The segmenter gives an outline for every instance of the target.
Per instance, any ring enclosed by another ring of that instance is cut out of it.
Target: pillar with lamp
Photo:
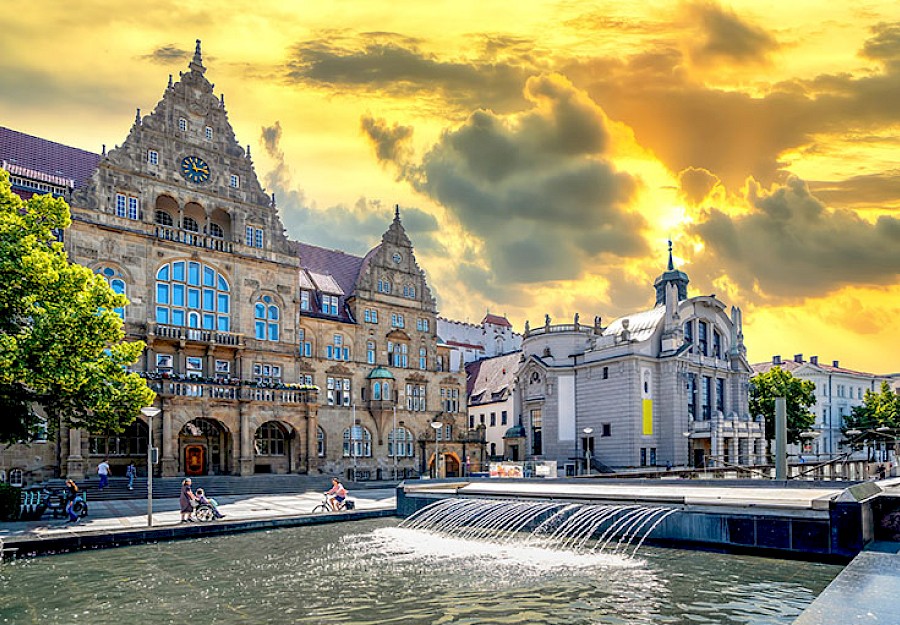
[[[440,479],[440,455],[439,450],[440,432],[443,426],[443,424],[439,421],[434,421],[430,423],[435,433],[435,447],[434,470],[434,475],[435,479]]]
[[[583,440],[584,444],[586,471],[587,476],[591,476],[591,460],[590,437],[594,429],[590,427],[586,427],[582,430],[585,436]]]
[[[153,486],[153,467],[156,463],[158,459],[158,450],[153,447],[153,418],[159,414],[161,410],[153,406],[141,408],[141,412],[148,420],[148,434],[147,457],[147,526],[152,528],[152,508]]]

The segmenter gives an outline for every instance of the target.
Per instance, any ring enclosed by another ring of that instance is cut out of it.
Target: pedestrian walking
[[[133,460],[128,466],[126,470],[126,476],[128,479],[128,489],[133,491],[133,485],[136,475],[136,468]]]
[[[105,488],[108,484],[108,478],[110,470],[110,466],[106,458],[97,466],[97,471],[99,478],[99,489],[101,490]]]
[[[191,488],[192,481],[191,478],[185,478],[182,483],[180,498],[181,523],[194,521],[191,517],[193,510],[193,502],[196,498]]]

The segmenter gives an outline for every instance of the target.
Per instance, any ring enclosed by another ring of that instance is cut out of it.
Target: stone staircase
[[[325,491],[331,487],[331,479],[329,475],[292,475],[216,476],[200,476],[192,477],[192,489],[202,488],[209,496],[283,494],[300,493],[310,491]],[[135,478],[133,491],[127,488],[128,479],[121,477],[110,477],[108,486],[101,491],[98,487],[99,481],[96,475],[78,482],[79,488],[86,490],[88,501],[103,501],[129,499],[147,499],[147,486],[146,477]],[[153,479],[153,499],[179,498],[183,477]],[[398,481],[375,481],[362,483],[344,483],[350,491],[361,489],[378,488],[394,488]],[[65,483],[63,479],[51,479],[44,484],[51,489],[63,488]]]

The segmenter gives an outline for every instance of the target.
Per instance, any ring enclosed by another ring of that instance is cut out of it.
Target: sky
[[[518,332],[529,321],[614,318],[654,306],[653,280],[665,269],[667,240],[673,240],[675,263],[690,276],[689,295],[711,295],[742,309],[749,362],[802,353],[857,370],[882,374],[900,372],[900,5],[893,1],[615,2],[458,0],[400,4],[375,0],[218,2],[214,3],[12,0],[0,17],[0,125],[96,152],[123,142],[139,108],[148,113],[161,97],[169,75],[185,71],[199,37],[207,76],[224,98],[238,141],[250,146],[259,180],[275,197],[291,238],[360,255],[378,243],[397,205],[443,316],[478,323],[487,311],[508,316]]]

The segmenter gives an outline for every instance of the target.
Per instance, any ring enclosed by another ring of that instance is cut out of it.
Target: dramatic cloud
[[[869,58],[895,62],[900,60],[900,23],[883,23],[875,25],[872,29],[874,36],[865,45],[862,51],[863,55]]]
[[[322,209],[315,208],[307,199],[303,190],[294,186],[290,167],[286,164],[280,144],[283,131],[279,120],[272,125],[261,129],[260,140],[266,152],[275,162],[275,166],[264,178],[267,191],[275,191],[280,214],[291,237],[300,241],[357,255],[363,255],[380,242],[381,236],[390,224],[394,209],[378,201],[360,197],[350,206],[342,204]],[[435,217],[417,208],[402,208],[401,215],[405,227],[418,251],[440,254],[445,252],[439,237],[439,226]]]
[[[383,119],[365,115],[361,121],[362,130],[365,134],[374,144],[376,151],[376,155],[379,161],[398,162],[406,160],[410,150],[406,144],[413,134],[413,129],[409,126],[402,126],[396,123],[391,126]]]
[[[688,5],[687,12],[689,21],[700,26],[700,40],[691,45],[691,56],[694,63],[704,64],[723,61],[734,63],[760,62],[766,60],[766,56],[778,47],[777,42],[764,30],[743,20],[732,11],[724,9],[716,3],[706,2]]]
[[[876,174],[856,176],[844,180],[834,181],[809,181],[809,187],[815,195],[829,205],[834,206],[883,207],[900,205],[900,170],[894,170]]]
[[[720,181],[715,175],[704,169],[688,168],[679,173],[678,177],[680,186],[679,191],[681,196],[691,204],[696,206],[701,204],[709,195]]]
[[[287,65],[286,75],[289,81],[345,89],[364,89],[368,95],[376,90],[394,97],[439,96],[447,103],[469,109],[485,106],[502,111],[512,111],[524,105],[521,95],[521,85],[533,70],[514,63],[495,62],[486,57],[473,60],[445,60],[419,50],[412,40],[373,40],[372,36],[361,35],[356,39],[345,40],[343,45],[331,38],[304,42],[295,46]],[[508,51],[515,42],[500,40],[484,41],[484,53],[494,57],[501,48]]]
[[[882,215],[873,225],[847,209],[831,210],[810,193],[805,181],[793,177],[784,185],[767,192],[754,183],[749,185],[747,197],[750,213],[733,218],[718,210],[710,210],[705,219],[690,229],[702,239],[706,248],[699,261],[706,267],[716,267],[744,290],[747,298],[756,290],[773,299],[796,300],[804,297],[825,295],[847,285],[883,285],[896,283],[900,272],[900,219]]]
[[[641,217],[626,209],[639,184],[634,178],[617,170],[606,156],[609,138],[605,115],[595,103],[559,75],[528,79],[524,94],[533,106],[527,113],[508,117],[477,110],[458,130],[447,131],[416,167],[404,167],[406,177],[416,188],[447,208],[463,227],[482,240],[494,283],[529,283],[576,278],[583,273],[587,262],[607,254],[611,257],[634,257],[646,251],[641,232],[645,225]]]
[[[172,66],[189,60],[193,54],[192,50],[183,49],[178,47],[174,44],[168,44],[155,49],[150,53],[141,57],[142,59],[163,65]]]

